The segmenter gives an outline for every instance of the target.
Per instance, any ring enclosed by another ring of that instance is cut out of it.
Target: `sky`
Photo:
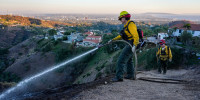
[[[50,14],[56,13],[56,14],[60,13],[65,14],[73,13],[74,14],[78,13],[85,14],[118,14],[122,11],[127,11],[130,13],[146,13],[150,12],[161,13],[185,14],[200,14],[200,8],[199,3],[200,5],[200,0],[0,0],[0,14],[13,13],[18,13],[39,14],[47,14],[52,13]]]

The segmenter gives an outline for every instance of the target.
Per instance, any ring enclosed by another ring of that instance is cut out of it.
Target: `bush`
[[[96,75],[96,79],[101,77],[102,76],[102,72],[100,72]]]
[[[179,68],[183,63],[182,64],[184,56],[183,55],[183,50],[176,48],[171,48],[172,54],[172,61],[173,62],[169,63],[168,67],[174,69]]]
[[[100,66],[97,66],[95,69],[98,71],[100,71],[104,68],[106,63],[107,63],[107,61],[105,62]]]
[[[158,65],[157,59],[156,57],[156,53],[158,49],[156,48],[152,48],[137,55],[138,57],[138,65],[140,69],[150,70],[153,69],[157,69]],[[171,63],[170,61],[168,68],[175,69],[180,67],[183,63],[182,64],[184,56],[183,55],[183,50],[176,48],[171,48],[173,59]]]
[[[87,77],[91,75],[92,74],[88,72],[86,75]]]
[[[20,77],[19,77],[16,75],[9,72],[2,72],[4,73],[0,74],[0,82],[16,82],[20,81]]]
[[[63,40],[68,40],[68,37],[67,36],[63,36]]]
[[[54,45],[50,44],[48,44],[43,48],[42,49],[43,52],[47,52],[51,51],[53,47],[52,46]]]
[[[188,44],[188,42],[192,40],[192,34],[187,32],[188,31],[184,31],[181,35],[181,40],[184,44]]]
[[[155,49],[151,49],[148,51],[146,57],[147,55],[146,61],[147,59],[147,66],[146,64],[145,69],[148,69],[146,70],[153,68],[153,69],[157,68],[157,63],[156,65],[157,59],[155,55],[155,54],[157,50],[157,48]],[[151,52],[152,52],[152,53],[151,54]],[[150,68],[150,66],[151,66],[151,67]]]
[[[57,33],[55,29],[52,29],[48,31],[49,35],[52,36],[56,34]]]

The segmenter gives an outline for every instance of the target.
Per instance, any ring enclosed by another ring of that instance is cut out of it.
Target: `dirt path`
[[[91,89],[85,90],[80,93],[71,99],[72,100],[199,100],[200,98],[200,88],[199,84],[177,84],[161,83],[151,82],[139,80],[125,80],[122,82],[109,83],[107,84],[98,86],[94,89]],[[142,72],[137,75],[137,78],[142,77],[162,78],[185,79],[190,77],[183,77],[187,74],[193,73],[194,72],[189,72],[186,70],[169,70],[166,75],[158,74],[157,71],[153,70],[153,71]]]
[[[195,69],[187,70],[181,69],[183,70],[168,70],[167,74],[166,75],[160,74],[158,74],[156,70],[151,71],[147,71],[141,72],[137,74],[137,80],[125,80],[122,82],[115,82],[115,83],[108,81],[114,76],[110,75],[110,76],[99,79],[92,82],[81,84],[75,84],[71,86],[63,86],[34,93],[29,93],[22,96],[16,97],[16,99],[14,100],[200,100],[200,67],[197,66]],[[141,77],[162,78],[167,78],[183,80],[187,80],[189,82],[182,84],[162,83],[146,81],[140,80]],[[105,82],[109,82],[106,85]]]

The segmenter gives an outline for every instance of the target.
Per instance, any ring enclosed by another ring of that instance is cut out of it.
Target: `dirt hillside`
[[[34,93],[30,93],[21,97],[21,96],[16,99],[17,100],[25,100],[41,100],[39,99],[48,100],[199,100],[200,98],[200,69],[197,65],[197,67],[190,69],[168,70],[167,74],[165,75],[162,74],[158,74],[156,70],[139,72],[137,75],[138,80],[126,80],[126,79],[122,82],[116,82],[114,83],[110,81],[113,76],[106,77],[92,82],[77,85],[68,86],[64,86],[52,89],[48,89],[40,92]],[[167,79],[180,80],[178,81],[172,81],[154,82],[141,80],[142,77],[151,78]]]

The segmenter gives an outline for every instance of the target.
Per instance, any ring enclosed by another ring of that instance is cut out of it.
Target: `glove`
[[[169,59],[169,62],[172,62],[172,59]]]
[[[132,52],[135,52],[136,47],[133,45],[132,50]]]
[[[109,44],[113,41],[111,40],[109,40],[108,43]]]

